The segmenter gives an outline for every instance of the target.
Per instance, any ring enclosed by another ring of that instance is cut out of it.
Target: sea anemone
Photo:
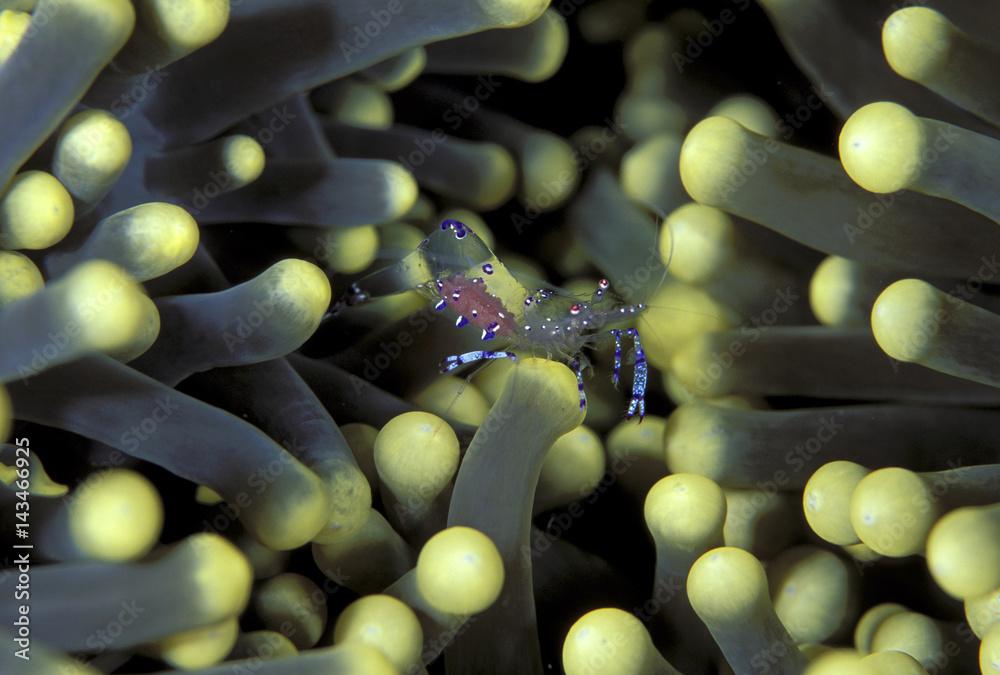
[[[655,674],[911,675],[1000,671],[1000,348],[1000,188],[1000,11],[972,0],[938,0],[933,7],[815,0],[695,0],[682,6],[657,0],[0,0],[0,402],[0,627],[2,673],[246,673]]]

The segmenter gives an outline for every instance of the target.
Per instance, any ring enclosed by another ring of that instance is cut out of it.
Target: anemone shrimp
[[[517,352],[528,353],[566,362],[576,375],[581,410],[587,405],[583,373],[590,364],[583,350],[592,347],[606,331],[615,341],[612,381],[617,387],[621,377],[624,339],[632,338],[635,353],[632,391],[625,415],[626,419],[644,418],[648,367],[638,331],[634,328],[607,327],[633,318],[646,307],[642,304],[623,304],[613,299],[609,281],[602,278],[589,299],[578,298],[550,287],[529,291],[515,278],[482,240],[464,222],[448,219],[423,241],[416,250],[391,267],[371,274],[357,281],[339,306],[362,302],[384,291],[404,286],[417,289],[430,299],[437,311],[450,310],[456,315],[455,326],[459,328],[471,325],[480,329],[482,342],[503,341],[503,349],[481,349],[448,356],[440,362],[440,371],[446,373],[472,363],[502,359],[517,360]]]

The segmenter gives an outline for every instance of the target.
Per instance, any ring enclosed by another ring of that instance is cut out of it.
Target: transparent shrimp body
[[[523,300],[525,307],[522,325],[518,329],[515,339],[516,346],[536,351],[543,350],[549,358],[557,355],[568,361],[576,373],[580,395],[580,408],[586,407],[586,399],[582,379],[582,371],[586,362],[583,352],[608,326],[631,318],[644,309],[642,304],[626,305],[614,304],[608,296],[609,282],[602,278],[588,303],[548,289],[540,289]],[[618,386],[622,361],[622,337],[632,337],[635,348],[635,372],[632,394],[626,413],[627,419],[638,415],[641,421],[645,413],[645,393],[648,376],[648,367],[638,332],[634,328],[622,329],[615,328],[607,330],[615,339],[613,382]]]
[[[447,309],[456,315],[455,325],[460,328],[470,325],[480,329],[483,342],[495,342],[500,349],[483,349],[449,356],[441,362],[442,372],[449,372],[469,363],[499,359],[516,360],[515,350],[566,361],[576,373],[582,409],[586,404],[582,373],[587,363],[583,352],[601,333],[610,332],[616,343],[613,379],[616,385],[620,377],[623,338],[632,337],[635,347],[635,378],[626,417],[643,416],[647,371],[646,359],[636,330],[606,328],[642,312],[643,305],[622,305],[609,298],[609,283],[602,279],[589,300],[576,298],[554,289],[527,290],[507,269],[473,231],[459,221],[447,220],[411,254],[395,265],[360,280],[353,289],[356,298],[364,298],[403,288],[416,288],[425,294],[439,311]]]

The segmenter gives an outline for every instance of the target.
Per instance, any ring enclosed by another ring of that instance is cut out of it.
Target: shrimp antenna
[[[662,275],[656,287],[651,294],[651,297],[661,287],[669,274],[669,270],[675,250],[672,228],[668,219],[668,215],[656,205],[650,202],[640,202],[644,205],[658,217],[657,224],[662,222],[666,227],[670,235],[670,250],[667,258],[664,262]]]

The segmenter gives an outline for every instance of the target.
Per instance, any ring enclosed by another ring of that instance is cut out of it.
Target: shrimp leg
[[[495,359],[508,358],[513,361],[517,360],[516,354],[512,352],[504,351],[476,350],[457,355],[451,355],[442,360],[440,367],[442,373],[447,373],[463,365],[478,361]]]
[[[637,413],[640,421],[645,417],[645,397],[648,375],[648,367],[646,357],[642,347],[638,331],[634,328],[627,329],[627,334],[633,338],[636,355],[635,356],[632,396],[626,414],[626,419],[630,419]]]
[[[623,334],[633,338],[635,350],[634,376],[631,397],[626,413],[626,419],[632,419],[637,413],[641,422],[645,414],[645,395],[648,378],[648,365],[638,332],[634,327],[626,330],[616,329],[609,331],[615,339],[615,351],[614,358],[613,383],[617,386],[619,381],[622,358],[622,352],[621,343]]]
[[[584,387],[582,371],[582,366],[579,358],[577,358],[572,361],[570,365],[576,376],[580,400],[579,404],[581,410],[585,409],[587,401]]]
[[[614,329],[609,331],[615,340],[614,364],[613,369],[612,381],[615,387],[618,386],[620,379],[620,373],[622,361],[622,335],[623,331],[620,329]]]

